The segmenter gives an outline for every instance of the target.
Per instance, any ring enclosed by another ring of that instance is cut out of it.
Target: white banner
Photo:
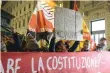
[[[82,24],[83,20],[82,22],[82,17],[80,13],[78,11],[70,10],[72,9],[62,8],[56,8],[55,15],[55,28],[56,38],[58,39],[73,40],[81,41],[83,37],[81,32],[82,28]]]

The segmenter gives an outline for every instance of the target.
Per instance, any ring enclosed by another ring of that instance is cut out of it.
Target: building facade
[[[10,25],[12,27],[16,30],[15,31],[19,32],[21,34],[25,34],[27,31],[27,26],[31,15],[35,7],[36,3],[36,1],[10,1],[6,3],[2,8],[2,9],[11,14],[15,16],[15,18],[11,20]]]

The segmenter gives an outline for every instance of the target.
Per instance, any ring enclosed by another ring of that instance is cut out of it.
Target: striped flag
[[[80,42],[76,50],[76,51],[80,51],[81,49],[82,47],[83,49],[83,42],[85,40],[89,40],[90,42],[90,51],[92,51],[96,48],[96,44],[93,40],[91,36],[90,32],[84,20],[83,21],[83,41],[81,41]],[[78,11],[78,7],[77,6],[76,1],[74,1],[74,8],[73,9],[77,11]]]
[[[46,32],[44,31],[52,32],[54,29],[54,7],[50,6],[49,3],[48,3],[45,1],[38,1],[33,13],[29,22],[29,23],[28,27],[29,31],[36,32]]]

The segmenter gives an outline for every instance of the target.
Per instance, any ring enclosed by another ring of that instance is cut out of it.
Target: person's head
[[[110,49],[107,50],[110,51]]]
[[[30,34],[28,34],[27,37],[27,39],[34,39],[34,37]]]
[[[87,40],[85,40],[83,46],[83,48],[88,49],[89,45],[89,41]]]
[[[55,46],[57,52],[62,52],[67,51],[65,44],[61,41],[58,41]]]
[[[100,46],[105,46],[106,44],[106,38],[101,38],[99,42]]]
[[[65,45],[67,49],[68,50],[70,46],[70,41],[68,39],[65,43]]]
[[[9,35],[8,38],[8,42],[11,42],[13,45],[15,42],[15,40],[14,40],[12,35]]]

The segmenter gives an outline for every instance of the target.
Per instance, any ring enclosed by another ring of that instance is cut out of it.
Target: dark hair
[[[69,45],[66,41],[65,44],[65,45],[67,49],[69,49]]]
[[[59,48],[57,47],[60,46],[63,42],[62,41],[58,41],[55,46],[55,48]]]
[[[103,38],[100,39],[100,41],[106,40],[107,39],[103,37]]]
[[[110,49],[107,50],[110,51]]]
[[[89,40],[85,40],[84,43],[89,43]]]

